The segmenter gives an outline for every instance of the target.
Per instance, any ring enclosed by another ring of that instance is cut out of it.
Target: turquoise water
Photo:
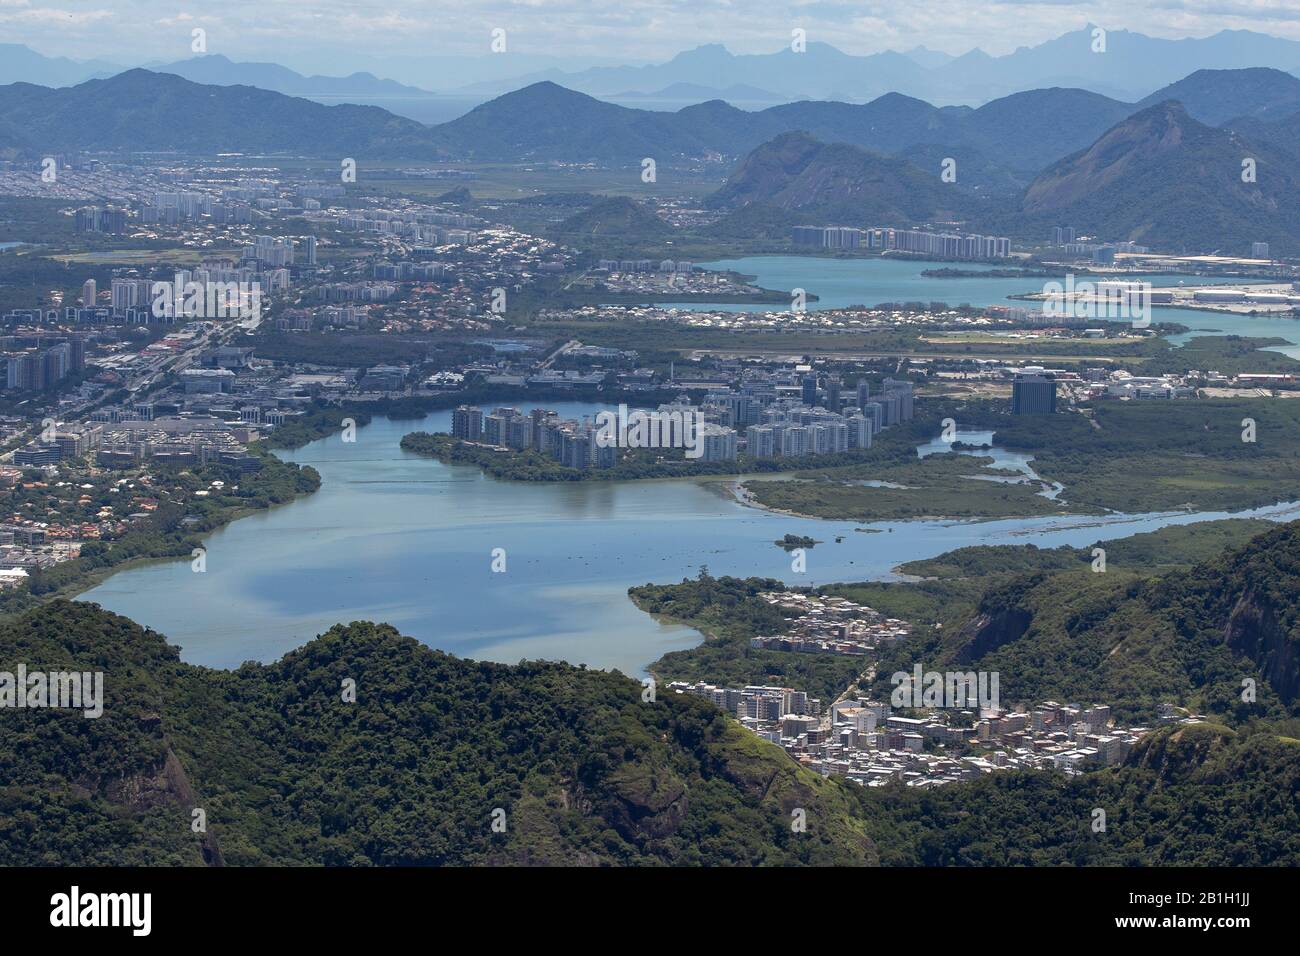
[[[1040,546],[1081,545],[1223,514],[1047,518],[974,523],[940,521],[872,524],[879,533],[858,532],[856,523],[791,518],[743,506],[726,492],[726,482],[648,481],[510,484],[485,477],[474,467],[451,466],[405,453],[398,447],[401,435],[416,429],[449,430],[450,412],[436,412],[421,422],[377,419],[347,445],[336,435],[283,456],[319,469],[323,480],[319,493],[286,506],[237,521],[207,539],[207,572],[194,574],[186,560],[124,570],[83,596],[168,635],[188,662],[233,667],[246,660],[273,660],[339,621],[382,620],[434,647],[467,657],[507,662],[528,658],[559,659],[636,674],[665,651],[693,646],[701,637],[691,628],[658,624],[633,606],[625,594],[630,585],[681,581],[706,565],[715,574],[764,575],[803,585],[889,577],[896,564],[968,545],[1032,542]],[[772,543],[787,533],[812,536],[823,542],[807,552],[807,574],[792,573],[790,556]],[[595,405],[553,405],[566,417],[596,412]],[[494,548],[506,549],[506,573],[490,571]],[[1291,514],[1291,506],[1265,510],[1269,514]],[[978,442],[973,432],[958,439]]]
[[[872,306],[882,302],[933,301],[980,306],[1008,304],[1008,296],[1041,291],[1045,279],[1019,278],[930,278],[920,275],[924,270],[949,268],[983,272],[1015,267],[970,263],[938,262],[884,258],[839,259],[796,256],[759,256],[699,263],[702,268],[733,271],[757,277],[756,284],[768,289],[791,290],[798,287],[817,295],[820,301],[807,303],[809,309],[841,308],[852,305]],[[1194,277],[1161,273],[1141,276],[1156,288],[1190,284],[1237,284],[1241,281],[1218,277]],[[772,308],[768,304],[744,304],[733,307],[753,312]],[[678,307],[708,310],[716,306],[687,303]]]
[[[841,308],[853,305],[873,306],[882,302],[933,301],[976,306],[1034,304],[1013,301],[1010,296],[1042,291],[1043,279],[975,278],[934,279],[920,275],[923,270],[950,267],[989,272],[999,266],[892,259],[839,259],[792,256],[760,256],[700,263],[704,268],[734,271],[757,277],[756,283],[763,288],[792,290],[800,287],[820,298],[806,303],[810,310]],[[1191,331],[1168,337],[1179,346],[1198,334],[1236,334],[1254,337],[1280,337],[1292,343],[1275,349],[1300,360],[1300,320],[1236,315],[1157,307],[1153,311],[1153,321],[1184,324]],[[1240,280],[1223,277],[1188,276],[1159,273],[1141,277],[1157,288],[1188,285],[1241,285]],[[770,303],[725,305],[727,309],[761,311],[772,309]],[[707,311],[721,306],[696,303],[662,303],[684,309]]]

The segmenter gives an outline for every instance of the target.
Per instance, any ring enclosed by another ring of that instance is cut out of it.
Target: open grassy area
[[[1257,519],[1227,519],[1170,526],[1154,531],[1111,540],[1101,540],[1088,547],[1040,548],[1034,545],[999,545],[973,546],[946,552],[933,558],[911,561],[899,566],[897,570],[905,574],[951,582],[963,580],[989,582],[994,578],[1039,571],[1078,570],[1093,565],[1093,547],[1101,547],[1106,551],[1106,573],[1123,570],[1141,574],[1160,573],[1214,559],[1233,549],[1242,547],[1252,538],[1274,527],[1273,522]]]
[[[1041,494],[1042,485],[1010,472],[988,467],[991,459],[949,453],[905,463],[874,464],[798,474],[796,480],[754,482],[745,486],[755,501],[765,507],[814,517],[863,521],[902,520],[925,518],[996,518],[1061,514],[1068,510]]]
[[[182,247],[161,249],[138,249],[100,250],[54,255],[49,258],[62,262],[89,265],[99,264],[123,267],[128,266],[170,264],[199,264],[204,257],[238,257],[236,250],[200,250]]]
[[[976,344],[1021,346],[1027,344],[1044,348],[1063,347],[1111,348],[1143,342],[1144,336],[1119,336],[1107,338],[1064,336],[1033,336],[1019,333],[967,332],[923,334],[918,341],[947,347],[956,344]]]
[[[1092,411],[1093,425],[1082,415],[1069,411],[1050,416],[1014,416],[998,411],[998,403],[977,401],[954,413],[961,427],[993,428],[995,445],[1032,456],[1033,469],[1045,481],[1063,484],[1064,490],[1054,502],[1040,494],[1041,484],[986,480],[1012,477],[985,467],[989,460],[967,455],[936,455],[922,461],[898,457],[898,448],[858,465],[794,473],[791,479],[756,482],[746,486],[759,505],[812,517],[866,521],[937,517],[986,519],[1068,513],[1085,514],[1173,511],[1237,511],[1300,500],[1300,403],[1264,399],[1103,402]],[[1254,422],[1254,441],[1243,440],[1247,420]]]

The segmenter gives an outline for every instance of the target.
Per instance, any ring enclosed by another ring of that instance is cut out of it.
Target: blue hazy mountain
[[[636,95],[674,91],[674,96],[647,96],[663,102],[683,98],[763,101],[759,96],[739,96],[734,90],[753,89],[783,102],[803,98],[866,102],[893,91],[939,105],[977,105],[1018,91],[1051,87],[1077,87],[1130,103],[1200,70],[1265,68],[1292,72],[1300,62],[1300,42],[1247,31],[1222,31],[1209,37],[1169,40],[1118,29],[1105,33],[1105,52],[1095,52],[1094,26],[997,57],[976,49],[956,57],[921,47],[856,56],[814,39],[801,54],[786,48],[767,54],[734,54],[718,43],[683,51],[664,63],[591,65],[595,59],[512,52],[510,56],[370,56],[358,53],[347,58],[349,76],[337,76],[332,62],[316,64],[311,76],[273,63],[233,63],[219,54],[171,63],[144,63],[144,67],[215,85],[243,84],[303,96],[375,98],[453,93],[468,105],[542,80],[600,97],[629,100]],[[82,62],[60,57],[47,57],[18,44],[0,45],[0,82],[28,82],[46,86],[65,86],[120,71],[123,66],[100,60]]]
[[[175,74],[196,83],[222,86],[243,85],[290,95],[310,98],[349,96],[363,97],[408,95],[417,96],[430,96],[428,91],[379,77],[367,72],[357,72],[347,76],[304,75],[275,63],[255,62],[235,62],[220,54],[211,54],[149,67],[153,72]]]
[[[1142,107],[1089,91],[1059,87],[1026,91],[972,107],[940,106],[892,92],[866,103],[800,101],[752,111],[716,99],[672,111],[636,109],[542,82],[491,100],[452,121],[429,127],[373,106],[330,106],[249,86],[200,85],[175,75],[137,69],[64,89],[23,83],[0,86],[0,149],[30,152],[34,150],[133,149],[202,153],[246,151],[444,161],[595,161],[609,164],[638,164],[644,156],[664,163],[707,158],[730,163],[784,134],[800,132],[826,144],[845,144],[907,162],[931,176],[947,158],[958,162],[957,190],[989,197],[1018,195],[1022,188],[1053,164],[1092,146]],[[1206,111],[1237,118],[1224,125],[1250,142],[1277,152],[1276,164],[1293,170],[1299,150],[1289,115],[1279,120],[1268,119],[1293,103],[1300,82],[1279,70],[1205,71],[1180,84],[1191,104],[1185,111],[1190,120]],[[1105,176],[1068,177],[1106,187]],[[1165,125],[1176,132],[1201,126]]]
[[[313,156],[354,157],[431,157],[436,155],[432,128],[372,106],[345,105],[329,106],[254,87],[201,85],[171,74],[135,69],[104,79],[90,80],[72,87],[50,88],[21,82],[0,87],[0,135],[6,128],[21,136],[16,145],[33,144],[42,151],[119,150],[175,151],[206,154],[251,151]]]
[[[607,98],[613,101],[650,101],[700,103],[712,100],[722,100],[730,103],[745,102],[782,103],[786,101],[785,97],[767,90],[740,84],[721,89],[688,83],[677,83],[654,92],[627,91]]]
[[[1122,30],[1107,31],[1104,52],[1095,52],[1094,27],[1088,26],[1035,46],[1023,47],[1000,57],[976,49],[954,58],[924,50],[901,53],[890,51],[864,56],[849,55],[824,42],[808,42],[806,51],[798,54],[787,48],[768,54],[733,54],[720,44],[708,44],[679,54],[663,64],[602,67],[565,72],[555,69],[469,85],[465,91],[490,95],[543,79],[600,97],[630,92],[651,92],[683,82],[720,90],[736,85],[756,86],[786,97],[838,98],[865,101],[893,91],[941,105],[977,104],[1022,90],[1055,86],[1081,88],[1132,102],[1199,69],[1294,68],[1300,61],[1299,42],[1247,31],[1223,31],[1209,37],[1169,40]]]
[[[1243,117],[1249,117],[1267,122],[1285,119],[1300,112],[1300,78],[1279,70],[1266,68],[1234,70],[1200,70],[1151,94],[1138,103],[1138,107],[1146,107],[1168,100],[1175,100],[1183,104],[1189,114],[1202,123],[1217,125]]]
[[[554,69],[544,74],[528,74],[511,80],[474,84],[467,91],[490,93],[545,79],[594,95],[613,95],[625,92],[650,92],[682,83],[716,89],[740,85],[768,89],[789,100],[804,96],[823,98],[837,94],[862,100],[884,92],[918,86],[928,71],[916,61],[900,53],[888,52],[865,57],[849,55],[826,43],[809,42],[805,52],[797,53],[788,48],[769,54],[733,54],[720,44],[708,44],[678,54],[666,63],[637,66],[597,67],[569,74]]]
[[[946,64],[956,58],[952,55],[941,51],[933,51],[922,45],[904,52],[904,55],[911,59],[919,65],[928,69],[932,69]]]
[[[2,43],[0,47],[0,83],[24,82],[49,87],[70,86],[99,75],[120,70],[121,66],[102,60],[78,61],[63,57],[47,57],[21,44]]]
[[[1022,93],[979,107],[941,107],[893,92],[866,103],[799,101],[756,111],[743,110],[717,99],[669,112],[642,110],[612,103],[545,81],[492,99],[459,118],[434,128],[436,140],[445,153],[481,160],[531,160],[535,159],[629,161],[651,156],[666,160],[714,153],[734,158],[783,133],[801,130],[824,142],[843,142],[893,156],[921,146],[967,147],[1010,169],[1032,173],[1095,140],[1097,136],[1134,111],[1134,106],[1082,90],[1052,89]]]
[[[750,152],[729,175],[726,183],[707,199],[709,206],[730,211],[757,206],[788,212],[805,213],[824,219],[842,219],[857,222],[909,222],[966,218],[976,206],[969,195],[941,181],[937,171],[926,172],[908,162],[842,143],[823,143],[802,132],[790,132],[779,136]]]

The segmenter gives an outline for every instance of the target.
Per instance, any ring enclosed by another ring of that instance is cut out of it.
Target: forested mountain
[[[346,105],[328,106],[248,86],[204,86],[170,74],[137,69],[67,88],[53,89],[20,82],[0,87],[0,122],[20,131],[33,147],[46,153],[109,150],[215,153],[231,151],[259,151],[292,155],[359,157],[433,155],[435,151],[429,127],[374,107]]]
[[[1207,126],[1191,118],[1179,103],[1169,101],[1149,108],[1115,126],[1088,148],[1044,170],[1025,191],[1019,222],[1069,222],[1090,234],[1200,251],[1219,248],[1247,251],[1252,240],[1269,240],[1283,250],[1300,248],[1300,171],[1293,156],[1228,131]]]
[[[558,238],[590,245],[604,239],[626,239],[634,241],[650,239],[670,233],[671,227],[641,205],[626,197],[612,197],[594,202],[590,207],[565,219],[554,227],[553,234]]]
[[[1162,704],[1179,705],[1234,724],[1257,718],[1284,720],[1300,716],[1300,599],[1300,523],[1293,522],[1262,533],[1243,546],[1186,569],[1151,577],[1136,576],[1131,569],[1098,574],[1087,563],[1058,571],[1046,563],[991,586],[968,612],[931,637],[927,653],[940,663],[1000,672],[1003,699],[1026,700],[1057,699],[1107,700],[1124,723],[1151,724]],[[900,646],[881,672],[891,672],[923,652]],[[1243,699],[1243,680],[1254,681],[1255,701]],[[1036,562],[1055,557],[1051,551],[1035,551]]]
[[[975,206],[968,194],[941,180],[939,168],[927,173],[907,162],[843,144],[824,144],[803,133],[788,133],[758,148],[741,162],[724,185],[708,199],[716,208],[737,209],[754,205],[815,215],[841,224],[904,223],[934,219],[960,218]]]
[[[1170,100],[1179,101],[1191,116],[1202,123],[1216,126],[1241,117],[1272,121],[1288,118],[1300,111],[1300,78],[1280,70],[1261,67],[1235,70],[1199,70],[1178,81],[1152,93],[1137,104],[1138,108],[1146,108]]]
[[[939,575],[915,582],[833,585],[821,590],[925,623],[881,656],[870,697],[888,699],[891,673],[924,661],[927,669],[997,671],[1003,704],[1044,700],[1111,703],[1120,724],[1155,727],[1118,767],[1070,777],[1054,773],[995,773],[938,788],[852,787],[883,865],[1300,865],[1300,704],[1297,695],[1300,521],[1248,536],[1262,524],[1242,521],[1167,530],[1103,543],[1113,563],[1106,574],[1091,571],[1091,548],[973,547],[900,568],[909,575]],[[699,647],[667,654],[651,668],[666,679],[714,679],[726,684],[789,682],[828,695],[855,680],[855,670],[832,659],[752,649],[748,638],[780,628],[779,612],[756,596],[780,582],[703,576],[674,585],[648,585],[631,591],[642,609],[703,629],[708,639]],[[1209,714],[1203,723],[1159,725],[1156,710],[1165,703]],[[1246,677],[1256,680],[1257,702],[1242,700]],[[1091,828],[1098,807],[1107,813],[1104,833]]]
[[[648,156],[664,164],[707,157],[732,161],[785,133],[803,132],[826,143],[845,143],[926,166],[936,156],[965,156],[973,176],[957,180],[961,186],[996,186],[1000,181],[1025,182],[1049,165],[1086,148],[1131,115],[1155,104],[1150,97],[1137,106],[1078,88],[1052,87],[1014,93],[978,107],[936,105],[895,92],[864,103],[801,100],[750,112],[716,99],[671,112],[632,108],[606,102],[550,82],[538,82],[496,98],[447,123],[429,127],[375,107],[322,105],[253,86],[228,85],[241,76],[218,57],[201,57],[174,66],[178,72],[219,83],[207,86],[167,73],[137,69],[59,90],[20,82],[0,87],[0,123],[16,146],[44,150],[268,151],[317,156],[397,157],[467,161],[556,161],[636,164]],[[1159,92],[1162,99],[1186,99],[1190,116],[1210,125],[1237,120],[1278,125],[1300,110],[1300,80],[1276,70],[1202,70]],[[261,82],[293,91],[327,78],[344,87],[355,78],[302,77],[267,64],[248,64],[274,76]],[[1281,126],[1266,141],[1287,138]],[[364,87],[373,77],[356,78]]]
[[[637,162],[648,155],[663,162],[683,157],[738,156],[785,132],[802,131],[826,142],[847,143],[889,155],[906,155],[909,150],[932,144],[977,150],[1009,169],[1032,172],[1089,143],[1116,122],[1134,111],[1131,105],[1078,89],[1047,89],[1012,95],[979,108],[938,106],[893,92],[861,104],[832,101],[797,101],[757,111],[745,111],[716,99],[671,112],[637,109],[605,102],[549,82],[540,82],[489,101],[457,119],[434,128],[439,146],[450,155],[497,160],[545,159]]]
[[[880,850],[881,865],[971,866],[1300,866],[1300,739],[1300,722],[1261,724],[1238,731],[1210,724],[1162,728],[1138,743],[1123,767],[1068,778],[1056,773],[991,773],[971,782],[926,789],[887,787],[858,793],[870,832]],[[1105,812],[1105,831],[1093,830],[1099,809]]]
[[[380,624],[340,625],[272,665],[249,664],[229,673],[185,665],[161,635],[92,606],[59,601],[0,625],[0,668],[103,670],[106,701],[100,719],[52,709],[7,710],[0,742],[0,863],[237,865],[270,864],[864,864],[877,859],[843,789],[795,766],[779,749],[757,740],[703,701],[664,694],[645,703],[641,683],[619,675],[541,662],[507,666],[461,660],[435,651]],[[795,808],[806,811],[807,831],[796,834],[790,825]],[[196,808],[206,815],[206,833],[195,833],[191,825]],[[355,682],[355,701],[343,700],[348,681]]]
[[[900,784],[871,789],[812,775],[702,700],[665,693],[644,700],[642,683],[614,674],[537,661],[509,666],[462,660],[437,652],[380,624],[340,625],[274,663],[221,672],[184,664],[161,635],[91,605],[57,601],[0,624],[0,667],[103,671],[106,691],[102,718],[46,708],[7,709],[0,744],[0,863],[191,865],[322,864],[1121,864],[1294,864],[1300,861],[1300,744],[1295,709],[1300,525],[1276,528],[1221,558],[1147,582],[1122,574],[1108,594],[1079,585],[1087,570],[1014,578],[984,595],[968,626],[939,642],[951,661],[1001,669],[1004,693],[1061,691],[1082,699],[1107,694],[1127,714],[1166,694],[1185,694],[1222,711],[1224,723],[1170,726],[1147,737],[1120,767],[1070,778],[1051,772],[997,773],[923,792]],[[1231,702],[1245,673],[1261,680],[1260,706],[1243,710]],[[1028,618],[989,639],[988,620],[1016,607]],[[748,591],[711,579],[679,587],[715,586],[743,602]],[[1090,829],[1096,806],[1109,814],[1105,834]],[[806,811],[807,831],[791,828],[797,810]],[[1051,673],[1034,674],[1035,660],[1052,661]],[[745,620],[733,601],[728,619]]]

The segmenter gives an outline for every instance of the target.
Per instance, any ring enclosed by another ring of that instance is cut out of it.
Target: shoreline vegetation
[[[927,278],[949,279],[954,278],[1062,278],[1069,272],[1075,275],[1104,275],[1096,270],[1077,269],[1072,270],[1062,269],[1030,268],[997,268],[986,270],[975,270],[956,267],[941,267],[941,268],[921,270],[920,276]]]
[[[517,451],[462,441],[444,433],[412,432],[402,438],[402,449],[452,464],[473,465],[500,480],[546,481],[722,478],[738,503],[789,517],[862,522],[921,520],[996,520],[1067,515],[1090,516],[1176,512],[1240,512],[1300,500],[1300,403],[1271,400],[1213,399],[1099,403],[1086,411],[1043,416],[1013,416],[996,400],[927,398],[913,421],[884,430],[871,448],[827,456],[706,462],[687,460],[680,450],[632,450],[615,468],[575,470],[535,451]],[[992,441],[954,441],[951,451],[918,457],[917,448],[932,440],[944,418],[952,418],[960,431],[993,431]],[[1033,474],[1002,467],[983,450],[1027,456]],[[1254,421],[1255,441],[1243,440],[1243,419]]]
[[[381,414],[393,420],[420,418],[433,411],[454,407],[471,395],[477,400],[509,400],[511,391],[540,400],[620,401],[632,397],[621,393],[602,394],[593,390],[546,389],[534,390],[493,388],[470,390],[453,394],[334,405],[317,404],[248,447],[249,452],[261,460],[259,471],[243,474],[220,464],[167,469],[167,478],[199,475],[206,481],[221,480],[229,487],[239,486],[239,493],[193,499],[185,506],[162,507],[150,519],[135,526],[119,538],[83,549],[83,556],[32,572],[24,585],[0,591],[0,619],[57,599],[76,599],[121,571],[154,563],[190,559],[212,533],[244,517],[290,503],[319,490],[321,479],[316,469],[288,462],[273,453],[277,450],[294,450],[343,430],[345,418],[362,427]],[[657,392],[652,397],[665,401],[672,397]]]
[[[231,467],[215,464],[168,469],[164,477],[180,481],[196,479],[208,487],[212,481],[223,481],[227,490],[191,502],[189,508],[171,502],[159,507],[150,518],[133,526],[121,537],[105,542],[91,542],[82,546],[82,556],[31,572],[24,586],[9,589],[0,594],[0,616],[8,616],[58,598],[75,598],[127,567],[162,561],[189,559],[211,533],[245,516],[289,503],[320,488],[320,477],[314,468],[288,463],[273,455],[266,446],[256,443],[248,448],[261,462],[258,471],[242,473]]]
[[[799,517],[868,521],[945,517],[983,519],[1059,514],[1095,515],[1201,511],[1238,512],[1300,500],[1300,404],[1279,400],[1201,399],[1098,403],[1088,411],[1039,416],[1011,416],[987,400],[936,404],[963,431],[992,431],[992,447],[1028,458],[1035,476],[989,467],[993,459],[976,454],[897,455],[843,468],[811,468],[793,471],[786,480],[754,481],[744,486],[744,502]],[[923,429],[939,420],[928,411],[917,413]],[[1062,487],[1054,499],[1042,491]],[[923,442],[936,430],[918,432]]]
[[[1019,621],[1026,631],[1032,612],[1042,623],[1044,634],[1022,638],[1031,643],[1057,640],[1052,631],[1063,628],[1063,640],[1070,640],[1080,613],[1094,616],[1111,613],[1116,604],[1150,591],[1141,583],[1211,564],[1265,535],[1284,534],[1299,527],[1258,519],[1229,519],[1199,522],[1113,539],[1101,539],[1085,547],[1040,548],[1034,545],[969,546],[900,565],[894,570],[907,580],[849,582],[807,587],[764,578],[712,577],[707,569],[676,584],[647,584],[628,588],[629,597],[638,608],[658,620],[696,628],[705,639],[694,647],[668,652],[646,668],[659,682],[704,680],[721,686],[770,685],[793,686],[829,702],[857,683],[865,664],[864,658],[752,648],[750,638],[780,634],[786,625],[781,611],[757,597],[765,591],[786,591],[842,597],[912,623],[914,635],[903,645],[876,651],[876,686],[862,690],[888,695],[887,675],[920,656],[938,663],[973,665],[979,655],[1014,653],[1014,644],[1002,651],[986,632],[1000,621]],[[1056,684],[1086,687],[1096,683],[1092,657],[1072,652],[1061,655],[1063,672],[1050,677]],[[1026,658],[1005,671],[1024,675],[1026,694],[1038,693],[1037,649],[1025,648]],[[1108,668],[1142,667],[1140,656],[1132,662],[1110,661]],[[1096,572],[1098,547],[1105,551],[1105,572]],[[1110,677],[1117,689],[1128,685],[1122,673]],[[1122,642],[1124,630],[1104,639]],[[1134,623],[1126,613],[1124,629]],[[1032,590],[1034,601],[1021,597]],[[1226,699],[1216,705],[1231,709]]]
[[[412,432],[402,437],[400,445],[403,450],[449,464],[476,466],[493,478],[510,481],[619,481],[707,477],[741,479],[746,476],[772,474],[813,466],[834,467],[858,463],[868,458],[869,452],[848,452],[797,459],[757,459],[741,456],[734,460],[710,462],[686,458],[682,449],[628,449],[624,458],[613,467],[580,469],[569,467],[534,449],[518,450],[467,441],[444,433]]]
[[[814,773],[693,695],[663,694],[655,706],[642,704],[643,684],[623,675],[540,661],[503,665],[462,660],[431,649],[387,626],[361,622],[336,626],[276,661],[226,672],[185,664],[161,634],[90,605],[57,601],[0,624],[0,648],[8,657],[93,663],[119,675],[101,721],[50,708],[21,711],[21,731],[0,737],[0,759],[15,771],[0,789],[10,825],[0,844],[0,864],[31,865],[34,831],[70,864],[151,866],[716,865],[1283,865],[1295,863],[1300,841],[1289,799],[1300,776],[1300,721],[1272,716],[1155,729],[1119,767],[1076,775],[1008,770],[925,790],[898,782],[870,787]],[[400,688],[401,694],[361,694],[353,705],[337,707],[339,674],[364,674],[369,686]],[[1114,827],[1103,841],[1082,824],[1097,805],[1111,808]],[[189,824],[193,806],[212,808],[217,825],[197,834]],[[506,807],[511,825],[499,834],[483,823],[492,806]],[[807,836],[791,840],[791,807],[806,810]],[[369,756],[358,776],[356,753]]]
[[[1092,410],[1091,422],[1080,414],[1011,417],[994,402],[930,399],[914,421],[883,431],[871,449],[815,458],[702,462],[685,459],[680,450],[637,450],[616,468],[578,471],[535,453],[499,452],[436,433],[412,432],[402,438],[403,449],[458,464],[472,464],[503,480],[557,481],[723,478],[732,497],[741,504],[792,517],[866,522],[926,519],[983,520],[1063,514],[1135,513],[1194,510],[1241,511],[1300,499],[1300,405],[1274,401],[1212,400],[1102,404]],[[240,518],[315,492],[321,482],[316,470],[287,463],[272,453],[277,449],[295,449],[340,431],[346,418],[363,427],[379,414],[392,420],[413,419],[466,402],[574,400],[603,402],[668,400],[672,396],[569,389],[480,388],[442,395],[314,407],[249,447],[264,463],[259,472],[241,477],[208,465],[203,475],[245,485],[239,494],[203,499],[202,508],[166,511],[92,553],[34,573],[26,585],[0,594],[0,615],[9,615],[54,598],[79,596],[118,572],[147,562],[187,559],[209,534]],[[952,416],[962,429],[994,430],[993,446],[1031,455],[1039,482],[1019,473],[989,467],[991,459],[964,453],[916,457],[916,447],[930,439],[942,417]],[[1257,420],[1258,440],[1247,444],[1240,437],[1242,416]],[[1055,481],[1067,489],[1056,501],[1040,493]],[[676,451],[678,458],[659,458],[663,451]]]

